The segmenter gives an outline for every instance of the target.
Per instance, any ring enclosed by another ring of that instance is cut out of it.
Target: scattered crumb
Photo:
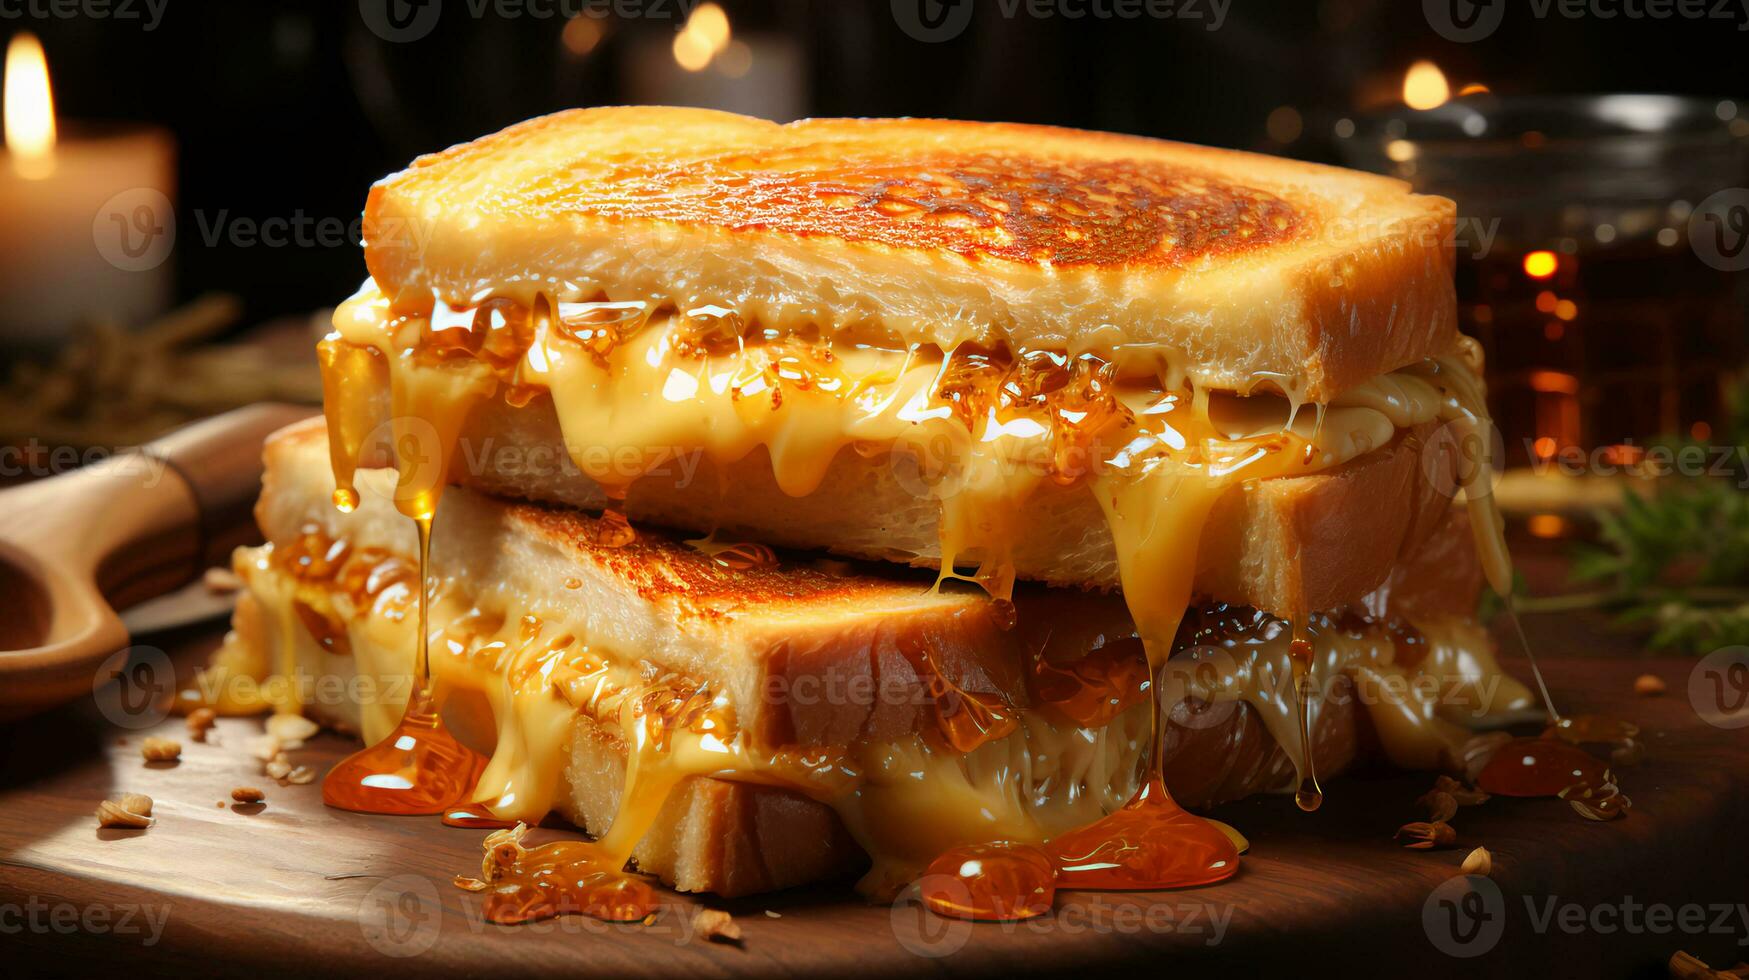
[[[142,757],[148,762],[170,762],[175,761],[179,758],[181,750],[181,744],[175,740],[153,736],[145,739],[141,747]]]
[[[278,741],[280,750],[291,750],[301,747],[305,740],[315,735],[319,730],[319,725],[300,715],[283,713],[271,716],[266,723],[266,733]]]
[[[315,778],[315,772],[307,767],[303,766],[296,766],[285,776],[285,782],[295,785],[305,785],[313,782]]]
[[[1661,678],[1651,674],[1643,674],[1636,678],[1634,685],[1634,692],[1641,696],[1652,697],[1664,694],[1667,690],[1667,686]]]
[[[277,780],[284,780],[292,770],[293,766],[282,751],[265,764],[264,770],[266,775]]]
[[[265,795],[261,789],[253,787],[239,786],[230,791],[232,800],[238,803],[249,804],[260,803],[264,801]]]
[[[658,913],[651,913],[642,920],[642,924],[647,927],[654,924],[658,917]]]
[[[96,812],[101,828],[145,829],[153,825],[156,820],[151,816],[153,802],[151,798],[142,794],[124,794],[116,799],[102,801]]]
[[[1446,775],[1440,775],[1436,780],[1435,788],[1430,793],[1446,793],[1460,806],[1480,805],[1489,799],[1489,794],[1478,788],[1472,788]]]
[[[187,716],[185,722],[188,733],[193,740],[199,742],[205,742],[216,721],[216,713],[212,708],[203,707],[192,710]]]
[[[1489,876],[1492,870],[1492,862],[1491,853],[1484,847],[1477,847],[1469,852],[1463,860],[1460,869],[1463,874]]]
[[[1404,846],[1411,849],[1429,850],[1438,847],[1448,847],[1454,845],[1456,840],[1455,830],[1449,824],[1442,822],[1413,822],[1400,827],[1393,838],[1406,840]]]
[[[765,910],[764,913],[767,917],[776,919],[782,917],[781,913],[771,910]]]
[[[215,804],[217,808],[224,808],[226,805],[226,801],[222,800],[218,800]]]
[[[695,932],[712,942],[739,944],[743,939],[742,930],[729,913],[718,909],[701,908],[695,914],[692,925]]]
[[[281,746],[278,740],[271,735],[261,735],[250,738],[246,746],[248,753],[265,763],[269,762],[281,752]]]
[[[1424,794],[1417,802],[1429,811],[1429,821],[1437,823],[1444,823],[1452,819],[1456,814],[1458,805],[1454,797],[1449,793],[1437,789]]]
[[[243,584],[241,578],[228,567],[213,567],[206,570],[202,578],[203,584],[210,593],[217,595],[229,594],[239,591]]]

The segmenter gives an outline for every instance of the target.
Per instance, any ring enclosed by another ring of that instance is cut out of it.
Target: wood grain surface
[[[1239,877],[1218,886],[1152,894],[1060,893],[1055,914],[1023,925],[969,924],[933,919],[908,903],[867,905],[844,884],[726,902],[678,894],[651,925],[607,925],[575,917],[511,928],[483,922],[480,898],[451,886],[452,875],[478,873],[482,831],[445,828],[433,818],[376,818],[324,809],[317,784],[279,787],[245,749],[260,720],[221,720],[217,745],[188,740],[177,717],[132,730],[112,720],[141,721],[95,699],[0,729],[0,967],[7,975],[87,974],[100,967],[191,976],[344,976],[412,971],[422,976],[714,976],[1059,974],[1119,970],[1415,976],[1660,976],[1671,953],[1685,948],[1722,967],[1749,957],[1749,816],[1749,729],[1725,730],[1700,720],[1687,697],[1693,661],[1633,655],[1629,644],[1576,619],[1531,622],[1534,641],[1552,653],[1547,674],[1565,710],[1622,714],[1646,727],[1647,758],[1620,776],[1635,805],[1625,821],[1588,823],[1559,801],[1496,799],[1458,813],[1459,847],[1435,852],[1406,851],[1390,840],[1397,825],[1420,818],[1413,800],[1432,784],[1428,774],[1354,774],[1331,782],[1325,808],[1303,815],[1285,798],[1252,798],[1215,811],[1253,840]],[[1451,916],[1433,892],[1452,879],[1471,846],[1492,851],[1498,897],[1453,908],[1483,912],[1461,924],[1500,924],[1449,955],[1434,935]],[[145,831],[100,830],[92,813],[100,800],[127,791],[154,797],[157,825]],[[740,946],[711,943],[692,933],[692,915],[701,904],[729,910],[746,935]],[[210,626],[155,640],[179,662],[204,655],[217,636]],[[185,750],[174,765],[145,765],[138,746],[153,731],[180,738]],[[327,733],[291,756],[321,772],[352,746]],[[264,806],[236,809],[228,796],[240,784],[266,790]],[[1636,697],[1632,680],[1647,672],[1667,682],[1663,697]],[[1573,657],[1601,643],[1616,655]],[[569,833],[560,826],[536,831],[541,841]]]

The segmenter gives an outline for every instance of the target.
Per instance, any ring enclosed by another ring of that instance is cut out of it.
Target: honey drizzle
[[[1297,769],[1299,773],[1299,782],[1294,794],[1295,805],[1304,812],[1315,812],[1323,803],[1323,793],[1317,777],[1312,738],[1311,707],[1316,691],[1312,674],[1314,651],[1303,618],[1296,618],[1292,624],[1293,634],[1290,644],[1290,655],[1292,662],[1295,708],[1297,714],[1299,739]]]
[[[401,719],[386,738],[342,760],[323,778],[323,802],[330,807],[358,812],[405,815],[441,813],[471,792],[484,760],[456,740],[443,724],[431,681],[428,638],[430,517],[417,518],[421,586],[418,604],[418,629],[412,690]]]
[[[1051,911],[1057,883],[1057,871],[1052,856],[1035,846],[1005,842],[959,846],[942,854],[925,871],[918,884],[922,903],[936,914],[979,921],[1017,921],[1036,917]]]
[[[402,363],[389,373],[392,406],[391,447],[397,478],[395,508],[414,522],[418,543],[417,631],[412,689],[399,722],[385,738],[339,762],[323,779],[323,803],[340,809],[383,814],[439,814],[469,796],[486,761],[457,740],[442,722],[440,698],[431,681],[429,641],[432,581],[430,558],[432,526],[462,426],[478,401],[494,392],[497,382],[473,360],[464,364],[433,367]],[[337,504],[344,512],[359,503],[352,479],[363,443],[369,438],[365,420],[371,410],[357,374],[371,357],[332,336],[320,345],[325,398],[333,391],[335,399],[324,406],[331,420],[329,428],[342,434],[329,447],[347,458],[335,465]]]

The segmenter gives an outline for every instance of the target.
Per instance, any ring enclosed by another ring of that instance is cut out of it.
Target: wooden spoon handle
[[[26,636],[0,631],[0,707],[43,706],[91,690],[93,667],[129,641],[113,609],[183,585],[224,554],[227,545],[252,532],[247,510],[259,491],[262,441],[273,431],[312,412],[285,405],[258,405],[199,423],[130,453],[60,476],[0,493],[0,578],[38,611]]]
[[[187,484],[196,502],[201,540],[197,552],[204,566],[226,561],[232,548],[253,538],[255,529],[251,511],[261,489],[262,444],[270,433],[315,414],[311,408],[281,404],[265,403],[239,409],[179,430],[144,447],[143,452],[168,464]]]

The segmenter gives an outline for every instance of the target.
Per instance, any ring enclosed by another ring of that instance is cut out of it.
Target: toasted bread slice
[[[933,343],[945,351],[964,341],[1019,350],[1154,346],[1202,386],[1248,391],[1261,380],[1311,401],[1326,402],[1350,386],[1449,349],[1455,336],[1451,201],[1412,193],[1398,180],[1283,159],[1117,135],[1032,126],[907,119],[816,119],[784,125],[720,112],[659,106],[562,111],[417,160],[372,188],[365,212],[366,259],[372,276],[401,312],[428,313],[435,295],[452,306],[472,306],[484,295],[652,301],[684,309],[719,304],[768,329],[814,327],[850,340],[894,346]]]
[[[992,600],[975,588],[932,590],[932,577],[874,576],[798,560],[734,567],[650,528],[622,548],[594,543],[600,520],[564,509],[511,503],[454,487],[445,497],[433,527],[431,560],[434,579],[458,577],[498,601],[588,636],[591,646],[636,653],[637,658],[711,686],[736,706],[739,724],[766,744],[845,742],[853,738],[891,738],[918,730],[924,683],[908,654],[927,641],[934,663],[963,690],[1022,698],[1018,633],[1002,630]],[[269,441],[257,522],[270,542],[289,542],[312,530],[360,549],[378,549],[403,557],[418,553],[414,526],[392,507],[392,473],[368,472],[359,509],[344,515],[333,509],[324,424],[315,418],[287,428]],[[772,697],[772,690],[855,688],[859,678],[879,678],[880,697],[834,700]],[[1122,603],[1114,597],[1088,596],[1083,614],[1122,615]]]
[[[1101,649],[1141,651],[1122,603],[1110,596],[1036,588],[1017,592],[1016,627],[999,630],[983,594],[931,592],[927,582],[815,567],[792,555],[773,567],[729,567],[650,529],[624,548],[596,544],[597,519],[451,488],[434,533],[433,673],[448,690],[445,712],[455,730],[529,787],[549,781],[551,807],[597,834],[615,821],[625,789],[628,749],[621,715],[559,696],[565,659],[549,664],[543,653],[581,642],[638,682],[717,690],[757,754],[839,752],[877,783],[881,757],[904,762],[892,771],[928,773],[903,804],[858,802],[841,786],[827,793],[722,759],[685,778],[663,803],[633,853],[640,867],[683,889],[745,894],[837,876],[865,864],[864,848],[902,870],[944,842],[1057,833],[1122,802],[1147,719],[1143,702],[1067,728],[1046,718],[1058,705],[1026,676],[1035,655],[1061,669]],[[365,473],[361,506],[346,516],[332,510],[322,427],[304,422],[270,440],[259,520],[275,549],[244,551],[239,563],[247,585],[229,647],[252,650],[257,676],[277,668],[313,677],[312,691],[348,691],[345,698],[314,697],[304,707],[323,720],[379,738],[395,720],[397,701],[352,696],[360,679],[404,676],[411,662],[413,633],[404,573],[415,543],[410,522],[392,509],[390,473]],[[1463,731],[1439,716],[1465,703],[1449,684],[1436,684],[1442,702],[1405,711],[1354,696],[1356,686],[1382,670],[1394,677],[1505,683],[1491,707],[1517,705],[1524,691],[1497,676],[1484,641],[1453,614],[1474,600],[1478,574],[1455,515],[1364,604],[1380,618],[1410,608],[1431,645],[1396,650],[1390,632],[1326,623],[1330,680],[1317,709],[1312,751],[1324,776],[1377,752],[1401,765],[1440,766]],[[1205,694],[1184,691],[1190,714],[1167,733],[1164,767],[1178,799],[1197,806],[1295,785],[1282,692],[1254,686],[1270,672],[1240,663],[1254,651],[1286,645],[1280,630],[1220,652],[1218,642],[1183,673],[1251,678],[1225,710],[1204,715]],[[920,735],[939,722],[938,700],[908,648],[921,643],[962,698],[988,693],[1023,716],[1020,730],[958,756],[942,747],[917,756]],[[484,640],[521,634],[523,649],[470,674],[469,630]],[[922,853],[893,851],[894,842],[920,842]],[[1049,794],[1071,784],[1082,788],[1062,799]],[[1228,613],[1205,614],[1199,630]]]
[[[1385,581],[1398,557],[1413,552],[1450,509],[1455,457],[1451,440],[1428,440],[1436,426],[1430,422],[1399,432],[1391,443],[1326,472],[1258,481],[1226,494],[1210,516],[1198,547],[1195,593],[1218,600],[1277,612],[1329,609],[1357,601]],[[908,475],[902,460],[847,451],[836,453],[818,488],[806,496],[792,497],[780,487],[767,454],[762,448],[725,467],[699,455],[673,461],[632,484],[624,506],[631,519],[716,536],[934,569],[941,563],[941,505]],[[453,480],[495,495],[600,511],[607,500],[599,486],[571,465],[551,399],[541,395],[518,409],[498,398],[480,404],[464,429],[450,470]],[[1109,523],[1087,487],[1042,481],[1026,502],[1027,526],[1011,540],[1009,558],[1018,579],[1110,591],[1122,584]],[[976,550],[957,556],[960,564],[977,564],[984,556]]]

